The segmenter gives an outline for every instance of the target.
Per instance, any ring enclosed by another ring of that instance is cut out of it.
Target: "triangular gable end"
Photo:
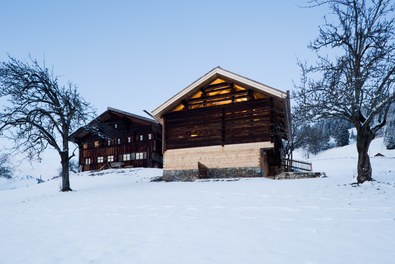
[[[231,80],[226,80],[222,78],[217,78],[209,84],[199,87],[195,93],[191,97],[183,99],[179,104],[169,111],[172,112],[201,108],[230,104],[248,101],[257,99],[267,98],[271,96],[263,92],[257,91],[241,85],[237,84]]]
[[[179,111],[187,108],[191,109],[245,101],[252,99],[268,97],[286,98],[287,94],[281,91],[228,71],[218,67],[212,70],[197,80],[153,111],[152,112],[158,121],[162,119],[162,115],[168,112]]]

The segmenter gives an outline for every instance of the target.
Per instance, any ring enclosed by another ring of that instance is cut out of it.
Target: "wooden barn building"
[[[86,126],[80,128],[71,135],[71,140],[79,146],[79,163],[82,171],[96,170],[119,167],[151,167],[162,168],[162,143],[161,126],[157,121],[113,108],[108,107],[107,111],[101,114]]]
[[[197,178],[273,176],[281,171],[283,158],[282,141],[289,137],[289,124],[290,120],[289,97],[288,93],[273,88],[218,67],[212,70],[191,84],[157,108],[152,113],[162,126],[164,168],[164,179],[169,181],[174,180],[191,180]]]

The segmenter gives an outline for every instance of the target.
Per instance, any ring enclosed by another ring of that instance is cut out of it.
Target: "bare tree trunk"
[[[63,192],[72,191],[71,187],[70,189],[69,172],[69,160],[68,153],[66,152],[64,152],[60,154],[61,156],[62,174],[62,186],[61,191]]]
[[[358,162],[357,169],[358,173],[357,180],[358,183],[362,183],[366,181],[372,181],[372,169],[368,152],[371,141],[374,139],[375,133],[369,128],[361,128],[357,133],[357,140]]]

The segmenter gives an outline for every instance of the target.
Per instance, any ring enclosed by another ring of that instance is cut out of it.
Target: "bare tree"
[[[286,135],[290,138],[287,141],[283,142],[285,155],[287,159],[292,160],[293,158],[293,151],[298,148],[301,147],[304,142],[305,132],[304,134],[305,123],[305,119],[300,117],[302,116],[295,112],[295,111],[294,107],[291,112],[291,119],[292,121],[290,125],[290,130],[289,135]]]
[[[394,85],[395,81],[395,19],[393,2],[389,0],[315,0],[308,2],[313,5],[328,5],[334,18],[332,23],[325,19],[324,25],[320,28],[318,37],[308,47],[317,53],[318,59],[315,65],[310,66],[305,63],[299,63],[302,71],[301,85],[297,87],[296,98],[300,111],[308,118],[318,119],[332,117],[347,120],[355,126],[357,132],[358,170],[357,182],[361,183],[372,180],[372,170],[368,152],[369,147],[377,131],[385,125],[389,106],[395,99]],[[323,57],[319,52],[331,51]]]
[[[58,84],[58,78],[54,76],[46,67],[41,67],[35,59],[28,63],[22,62],[9,55],[9,61],[0,63],[0,96],[5,97],[8,102],[4,107],[0,115],[0,132],[6,135],[15,141],[15,149],[27,154],[30,159],[37,157],[49,146],[53,147],[58,153],[61,159],[62,173],[62,184],[61,191],[70,191],[69,172],[69,161],[75,155],[73,150],[70,156],[69,145],[69,134],[92,117],[93,111],[91,105],[82,98],[77,91],[76,86],[69,82],[66,86]]]

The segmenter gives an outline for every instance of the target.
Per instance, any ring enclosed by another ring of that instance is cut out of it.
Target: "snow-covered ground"
[[[297,180],[272,180],[260,178],[253,179],[188,182],[150,182],[151,178],[161,175],[162,171],[158,169],[136,169],[107,171],[93,176],[87,173],[71,176],[71,185],[75,192],[59,193],[60,180],[52,181],[0,191],[0,263],[210,263],[389,263],[395,263],[395,253],[393,249],[395,240],[395,151],[386,151],[381,138],[373,142],[370,154],[383,153],[385,158],[371,158],[376,181],[357,186],[351,184],[356,173],[356,160],[355,145],[329,150],[310,158],[316,171],[326,171],[328,178]]]

